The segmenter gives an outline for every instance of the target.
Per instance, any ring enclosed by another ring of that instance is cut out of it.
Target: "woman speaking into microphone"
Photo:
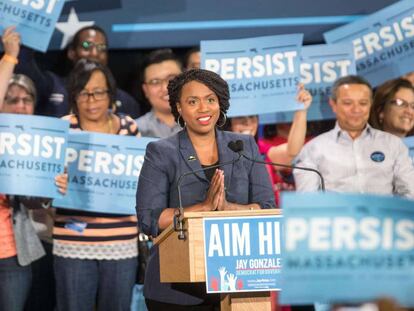
[[[179,206],[178,187],[177,183],[180,176],[187,174],[183,179],[180,188],[182,196],[182,205],[185,211],[203,211],[275,208],[274,197],[269,176],[265,167],[242,158],[237,161],[238,154],[229,149],[228,144],[237,140],[243,141],[244,153],[253,159],[260,158],[258,148],[253,137],[224,131],[220,129],[226,123],[226,113],[229,107],[229,89],[227,83],[218,75],[210,71],[199,69],[194,69],[180,74],[169,83],[168,92],[172,112],[177,122],[183,129],[178,133],[168,138],[153,142],[148,145],[138,184],[137,197],[137,211],[139,226],[143,232],[154,237],[171,224]],[[211,310],[218,305],[217,295],[206,295],[205,284],[173,284],[160,282],[159,259],[158,246],[151,248],[151,254],[146,273],[144,291],[148,310],[182,310],[186,306],[192,310]],[[231,162],[230,164],[217,167],[218,165]]]

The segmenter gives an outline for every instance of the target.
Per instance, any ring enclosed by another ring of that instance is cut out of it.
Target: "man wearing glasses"
[[[372,104],[372,88],[366,80],[358,76],[348,76],[338,79],[333,85],[330,105],[336,115],[337,122],[334,129],[315,138],[306,144],[297,158],[298,165],[319,170],[325,179],[327,191],[381,194],[394,194],[414,198],[414,170],[412,162],[408,154],[408,149],[399,137],[373,128],[368,123],[369,114]],[[304,171],[294,170],[294,174],[297,191],[317,191],[319,187],[319,178]]]
[[[36,107],[36,113],[39,114],[60,117],[69,113],[68,96],[65,85],[66,79],[59,76],[52,72],[40,70],[35,61],[33,51],[26,48],[21,50],[19,57],[19,64],[16,68],[16,72],[25,74],[31,78],[35,83],[39,96],[38,104]],[[67,49],[67,57],[73,65],[80,59],[83,58],[96,61],[107,66],[108,56],[107,38],[104,30],[97,26],[87,26],[77,31]],[[118,112],[127,114],[134,118],[140,116],[140,106],[133,97],[117,87],[116,100],[112,108]]]
[[[169,102],[168,92],[167,88],[169,81],[182,72],[181,65],[177,58],[170,49],[160,49],[152,52],[147,56],[143,63],[140,77],[143,94],[151,106],[151,110],[143,116],[136,120],[137,124],[142,136],[164,138],[176,133],[181,129],[176,123],[172,114]]]

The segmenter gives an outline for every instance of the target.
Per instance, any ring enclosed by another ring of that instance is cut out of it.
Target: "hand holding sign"
[[[65,168],[65,172],[56,176],[55,179],[55,184],[58,188],[58,190],[62,195],[66,194],[68,185],[68,175]]]
[[[22,39],[22,43],[27,46],[43,52],[47,50],[48,45],[55,27],[56,22],[66,1],[53,0],[45,1],[13,0],[6,0],[1,2],[1,3],[0,31],[11,25],[15,25]]]
[[[20,48],[20,35],[15,30],[15,26],[11,26],[6,28],[2,36],[2,41],[4,49],[5,54],[15,58],[17,58],[19,54]]]
[[[297,101],[304,104],[304,106],[303,110],[307,110],[310,106],[312,102],[312,96],[308,90],[306,90],[303,83],[300,83],[298,86],[298,92],[296,97],[296,101]]]

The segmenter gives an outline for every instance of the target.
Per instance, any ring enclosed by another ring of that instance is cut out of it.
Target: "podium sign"
[[[280,290],[281,254],[281,215],[270,216],[210,218],[203,218],[206,279],[207,293],[223,293],[236,292]]]
[[[414,306],[414,262],[414,201],[398,197],[386,196],[328,193],[323,194],[319,193],[299,194],[287,193],[282,195],[282,204],[284,211],[284,233],[286,238],[283,251],[283,263],[281,304],[311,304],[315,302],[338,303],[356,303],[373,300],[385,296],[393,298],[404,306]]]

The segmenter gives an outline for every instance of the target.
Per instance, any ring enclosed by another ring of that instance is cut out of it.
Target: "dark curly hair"
[[[95,71],[99,71],[103,73],[105,77],[107,84],[110,101],[109,108],[111,108],[111,104],[115,103],[116,99],[116,85],[115,80],[111,72],[108,67],[104,65],[97,62],[85,59],[80,59],[76,64],[69,76],[67,84],[68,93],[68,97],[70,108],[73,113],[78,114],[77,103],[77,98],[79,94],[84,88],[90,79],[92,75]]]
[[[192,69],[182,73],[170,81],[168,85],[169,102],[171,107],[171,111],[177,123],[180,115],[177,109],[177,105],[180,101],[182,88],[186,84],[192,81],[196,81],[202,83],[215,93],[219,100],[219,104],[221,113],[217,123],[222,125],[225,121],[225,115],[230,106],[229,101],[230,97],[229,88],[227,82],[214,72],[203,69]]]

